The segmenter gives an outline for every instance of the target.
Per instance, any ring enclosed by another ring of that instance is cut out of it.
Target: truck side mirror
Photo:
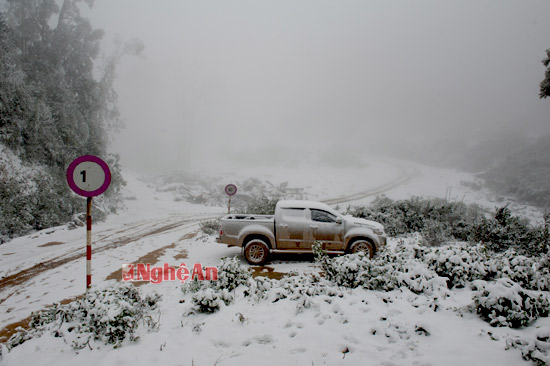
[[[342,224],[343,222],[342,218],[338,217],[335,222],[338,224]]]

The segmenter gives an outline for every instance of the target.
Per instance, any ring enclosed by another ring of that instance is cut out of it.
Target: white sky
[[[542,61],[550,44],[550,1],[451,1],[251,0],[247,1],[197,0],[97,0],[90,16],[94,26],[106,30],[105,45],[110,45],[116,35],[123,39],[140,38],[145,44],[144,57],[127,58],[120,64],[117,83],[121,111],[126,121],[126,128],[115,140],[113,149],[121,153],[124,163],[132,167],[144,163],[157,169],[181,168],[193,162],[236,160],[244,163],[281,161],[305,156],[324,145],[350,155],[350,150],[372,152],[429,140],[450,138],[468,141],[503,130],[534,134],[550,131],[550,101],[538,99],[538,87],[545,74]]]

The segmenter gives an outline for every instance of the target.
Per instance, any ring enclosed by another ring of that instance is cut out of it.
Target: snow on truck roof
[[[320,202],[303,200],[282,200],[277,203],[277,207],[284,208],[300,208],[317,209],[329,211],[333,211],[328,205]]]

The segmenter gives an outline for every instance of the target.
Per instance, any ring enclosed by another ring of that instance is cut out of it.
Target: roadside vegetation
[[[99,344],[111,345],[115,348],[121,347],[124,342],[136,341],[143,332],[157,331],[159,325],[160,313],[158,309],[159,295],[143,295],[140,290],[130,285],[118,285],[116,286],[87,292],[84,297],[64,305],[57,303],[52,305],[49,309],[33,313],[27,330],[20,327],[20,331],[14,334],[7,343],[8,350],[20,345],[31,339],[47,334],[62,339],[76,351],[86,347],[93,349]]]
[[[377,221],[383,224],[387,235],[397,237],[414,233],[418,233],[422,236],[424,245],[434,246],[450,242],[457,242],[482,243],[487,249],[497,252],[513,249],[522,254],[533,256],[548,252],[550,245],[550,214],[544,215],[545,225],[530,225],[526,219],[512,215],[508,206],[497,208],[495,214],[487,214],[479,205],[456,202],[451,202],[441,199],[427,199],[416,197],[410,199],[394,201],[386,197],[380,197],[367,207],[349,207],[346,213],[357,217]]]
[[[322,274],[291,273],[281,279],[252,276],[250,267],[242,264],[239,257],[221,259],[218,281],[203,281],[189,280],[181,286],[182,317],[189,324],[195,324],[194,332],[199,333],[211,314],[226,311],[237,316],[235,321],[244,327],[251,320],[244,310],[249,306],[281,306],[279,311],[287,311],[289,302],[296,313],[317,312],[324,306],[332,306],[343,323],[348,321],[336,305],[340,300],[360,304],[365,294],[371,293],[388,303],[404,297],[417,311],[450,312],[462,317],[471,313],[492,327],[534,330],[525,333],[499,332],[500,336],[490,336],[493,341],[505,341],[507,349],[519,349],[524,359],[543,365],[550,361],[550,329],[536,324],[538,319],[549,316],[550,310],[550,257],[547,253],[536,256],[524,256],[512,247],[497,253],[483,244],[456,243],[437,246],[426,246],[421,233],[402,236],[372,259],[360,253],[334,257],[326,255],[319,244],[314,247],[315,257]],[[138,289],[123,287],[89,292],[85,298],[69,305],[57,306],[34,315],[29,330],[22,330],[9,340],[8,349],[14,349],[32,338],[40,337],[47,333],[77,350],[84,347],[95,349],[103,344],[120,347],[142,335],[162,327],[158,296],[144,297]],[[419,335],[429,337],[432,331],[428,323],[416,321],[394,334],[394,323],[390,322],[373,326],[372,336],[384,335],[394,342],[398,339],[406,340]],[[470,295],[470,302],[464,302],[464,294]],[[457,300],[465,305],[456,307]]]

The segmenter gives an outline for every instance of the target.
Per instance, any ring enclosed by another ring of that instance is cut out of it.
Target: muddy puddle
[[[49,242],[45,244],[40,245],[37,247],[48,247],[55,246],[63,244],[65,244],[64,242],[56,241],[51,241],[53,242]]]
[[[149,264],[153,266],[157,264],[159,260],[159,258],[165,255],[166,250],[176,248],[176,243],[172,243],[172,244],[164,246],[148,253],[134,261],[135,264],[140,263]],[[106,277],[106,280],[111,280],[122,281],[122,265],[121,267]],[[174,255],[174,260],[179,261],[188,258],[188,251],[185,249],[183,249]],[[131,283],[137,286],[141,286],[149,281],[132,281]],[[194,232],[186,235],[181,240],[194,237],[198,233]],[[179,262],[174,264],[174,268],[178,268]]]
[[[256,266],[254,267],[250,267],[252,270],[252,277],[257,277],[259,276],[279,280],[288,275],[288,273],[279,272],[275,271],[273,267],[267,266]]]

